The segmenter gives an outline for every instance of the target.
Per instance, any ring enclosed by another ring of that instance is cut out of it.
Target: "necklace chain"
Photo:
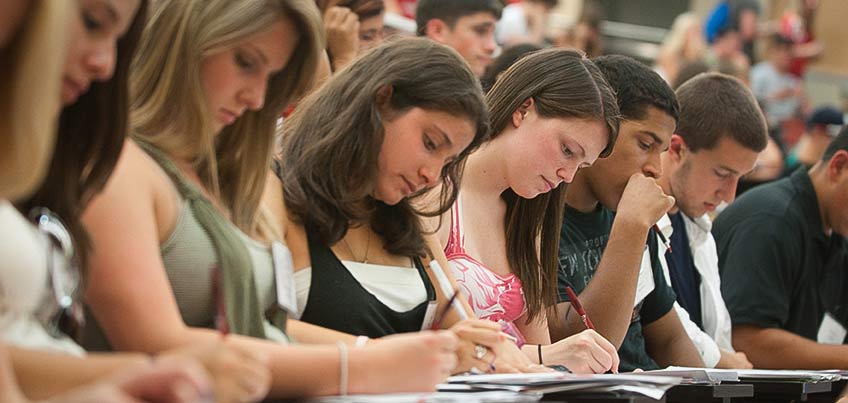
[[[342,238],[342,242],[348,250],[352,258],[356,261],[360,261],[366,264],[368,263],[368,254],[370,246],[371,232],[372,231],[368,231],[368,233],[364,255],[362,259],[358,258],[349,244],[346,239],[347,238]]]

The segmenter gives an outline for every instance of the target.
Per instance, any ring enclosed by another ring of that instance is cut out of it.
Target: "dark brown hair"
[[[322,14],[326,12],[330,8],[335,6],[348,8],[357,15],[360,21],[380,15],[385,9],[384,0],[316,0],[317,5]]]
[[[418,0],[415,15],[418,36],[425,36],[427,23],[431,20],[436,19],[442,20],[452,29],[460,18],[481,12],[486,12],[492,14],[498,21],[501,17],[503,8],[503,4],[498,0]]]
[[[128,79],[131,61],[146,21],[148,2],[143,0],[127,32],[117,43],[117,58],[112,78],[103,82],[93,82],[89,90],[73,104],[63,108],[60,117],[55,149],[46,179],[34,195],[16,206],[25,216],[34,207],[46,207],[61,217],[74,241],[79,267],[84,269],[90,241],[81,221],[80,217],[88,202],[104,187],[118,160],[128,131]]]
[[[594,63],[577,51],[562,49],[549,49],[533,53],[521,59],[503,73],[486,96],[490,112],[493,138],[498,136],[511,121],[513,113],[529,98],[534,99],[537,113],[543,118],[571,118],[595,120],[605,123],[608,135],[608,145],[600,156],[605,157],[611,153],[618,131],[620,118],[615,96],[604,77]],[[528,321],[532,320],[545,308],[556,304],[556,292],[558,261],[558,247],[564,207],[565,184],[532,199],[523,199],[508,188],[502,195],[507,205],[505,221],[507,250],[507,257],[511,268],[522,283],[529,314]],[[536,240],[540,237],[540,257],[536,250]]]
[[[680,108],[680,114],[677,127],[677,134],[683,138],[688,148],[694,152],[704,149],[713,149],[722,137],[728,137],[746,148],[758,152],[762,151],[767,146],[767,128],[765,120],[751,91],[739,80],[731,76],[719,73],[703,73],[682,84],[676,92]]]
[[[488,137],[488,119],[479,82],[455,50],[422,38],[408,38],[389,42],[369,51],[348,67],[335,75],[317,91],[303,101],[284,125],[280,159],[282,184],[286,207],[293,220],[314,230],[320,242],[332,245],[342,239],[352,224],[367,224],[386,241],[386,250],[393,254],[405,256],[425,256],[425,248],[418,214],[429,216],[441,215],[448,210],[456,198],[462,169],[466,156]],[[415,107],[468,118],[475,129],[474,139],[468,147],[444,167],[441,173],[442,191],[438,211],[423,212],[416,210],[408,198],[390,206],[371,197],[378,172],[377,160],[384,138],[383,120],[395,118]],[[392,116],[383,116],[377,93],[386,88],[391,88],[391,94],[385,103]]]

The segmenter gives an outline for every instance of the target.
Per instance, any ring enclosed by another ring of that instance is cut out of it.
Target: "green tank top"
[[[146,151],[168,175],[178,190],[181,205],[176,225],[170,236],[159,246],[163,263],[181,315],[187,326],[214,328],[217,309],[214,295],[212,274],[216,267],[219,271],[227,320],[231,333],[283,342],[290,342],[285,332],[286,312],[277,305],[276,296],[274,261],[270,247],[250,238],[222,215],[197,187],[184,179],[173,162],[162,152],[151,145],[137,141],[140,147]],[[99,326],[92,320],[86,327],[84,344],[88,350],[103,351],[111,349]]]

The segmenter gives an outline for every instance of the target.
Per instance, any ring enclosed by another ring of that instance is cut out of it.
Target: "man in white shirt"
[[[678,311],[685,310],[693,322],[719,346],[720,356],[716,368],[752,368],[744,353],[734,352],[731,342],[731,320],[721,293],[715,240],[710,232],[712,224],[709,215],[722,202],[734,201],[738,179],[753,168],[759,152],[766,148],[767,132],[764,119],[751,92],[737,79],[721,74],[710,73],[697,76],[680,87],[676,93],[680,107],[680,115],[676,132],[671,139],[669,149],[662,156],[663,175],[658,181],[665,193],[675,198],[675,205],[658,225],[671,242],[671,249],[665,253],[665,275],[677,295]]]

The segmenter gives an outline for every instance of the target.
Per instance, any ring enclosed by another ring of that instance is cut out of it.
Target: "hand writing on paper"
[[[392,335],[384,337],[361,348],[351,349],[349,353],[350,376],[349,393],[372,393],[377,390],[383,393],[416,392],[433,391],[438,383],[443,382],[456,366],[456,358],[457,338],[451,331],[424,331],[417,333]]]
[[[271,382],[271,377],[266,359],[251,351],[237,346],[226,336],[223,341],[182,348],[167,352],[157,357],[157,361],[169,362],[174,359],[182,360],[186,357],[195,359],[204,366],[212,378],[216,402],[225,403],[240,403],[260,400],[267,395]]]
[[[561,364],[574,373],[582,374],[603,373],[610,371],[617,373],[620,360],[615,347],[602,336],[593,330],[586,330],[551,345],[543,346],[544,363]]]

